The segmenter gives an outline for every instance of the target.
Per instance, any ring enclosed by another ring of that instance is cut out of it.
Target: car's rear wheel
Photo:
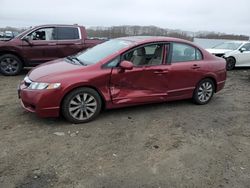
[[[3,75],[9,76],[13,76],[19,74],[23,68],[23,64],[21,60],[16,56],[11,54],[7,54],[0,56],[0,70]]]
[[[99,95],[94,89],[88,88],[82,87],[84,88],[78,88],[69,93],[64,99],[61,108],[62,106],[62,113],[65,118],[69,121],[73,123],[85,123],[90,121],[94,119],[100,112],[102,103],[101,99]]]
[[[215,91],[215,88],[214,83],[211,79],[207,78],[208,79],[202,79],[204,80],[200,81],[195,90],[193,95],[193,99],[195,103],[200,105],[207,104],[211,99],[212,98]]]
[[[236,60],[232,57],[228,57],[226,60],[226,69],[229,70],[233,70],[235,68]]]

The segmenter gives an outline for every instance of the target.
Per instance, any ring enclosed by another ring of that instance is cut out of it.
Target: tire
[[[229,71],[234,69],[235,67],[236,62],[235,58],[231,57],[227,57],[229,58],[226,58],[226,69]]]
[[[76,123],[85,123],[90,121],[97,117],[101,110],[102,104],[102,102],[100,96],[95,90],[90,88],[82,87],[83,88],[78,88],[70,92],[64,99],[62,103],[61,110],[63,115],[69,122]]]
[[[10,54],[7,54],[0,56],[0,71],[3,75],[8,76],[13,76],[18,74],[22,71],[23,67],[23,63],[17,56]]]
[[[195,89],[193,96],[193,100],[196,104],[201,105],[207,104],[212,98],[215,91],[215,87],[214,82],[210,79],[209,78],[201,80]]]

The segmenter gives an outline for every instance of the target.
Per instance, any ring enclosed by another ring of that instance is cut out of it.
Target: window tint
[[[77,27],[58,27],[57,30],[57,36],[58,40],[68,40],[79,39],[79,32]]]
[[[246,49],[246,51],[250,51],[250,43],[248,43],[244,45],[241,47]]]
[[[145,66],[158,65],[162,64],[163,54],[163,44],[151,44],[153,45],[144,46],[136,49],[125,54],[123,58],[126,60],[131,61],[134,65],[135,66]]]
[[[146,55],[153,55],[155,51],[155,50],[157,47],[157,45],[149,45],[151,46],[147,46],[145,47]]]
[[[173,43],[172,61],[173,63],[176,62],[182,62],[191,61],[200,60],[202,59],[202,55],[200,51],[197,49],[189,45],[177,43]]]
[[[39,29],[33,32],[28,35],[27,34],[27,38],[29,38],[31,40],[43,40],[47,41],[51,40],[55,40],[55,28],[41,28],[43,29]]]

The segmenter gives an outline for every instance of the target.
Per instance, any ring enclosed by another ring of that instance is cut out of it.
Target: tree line
[[[190,32],[178,30],[164,29],[159,27],[153,26],[120,26],[104,27],[98,26],[100,27],[93,27],[87,28],[87,32],[89,37],[96,38],[105,38],[109,39],[114,38],[130,36],[165,36],[178,38],[185,39],[193,42],[193,38],[217,39],[239,40],[249,40],[249,36],[242,35],[228,34],[223,33],[207,32]],[[4,28],[0,28],[0,31],[8,31],[19,32],[19,33],[25,30],[26,29],[22,28],[9,27],[8,26]]]
[[[219,39],[240,40],[249,40],[249,36],[241,35],[228,34],[211,32],[188,32],[179,30],[175,30],[165,29],[153,26],[115,26],[111,27],[92,27],[87,29],[88,35],[91,37],[96,37],[100,38],[102,37],[109,38],[113,38],[131,36],[137,36],[141,35],[148,36],[163,36],[179,38],[184,39],[191,41],[193,41],[193,38],[200,38],[215,39]]]

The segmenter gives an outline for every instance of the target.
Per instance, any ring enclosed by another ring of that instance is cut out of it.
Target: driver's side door
[[[119,66],[112,69],[111,77],[110,82],[110,90],[111,96],[113,103],[117,105],[136,104],[152,102],[162,101],[166,100],[167,93],[168,75],[168,65],[162,63],[165,57],[165,49],[166,49],[164,44],[154,44],[150,45],[143,46],[128,52],[122,56],[121,61],[126,60],[131,61],[134,65],[133,70],[122,70]],[[140,48],[144,48],[146,50],[141,50]],[[152,51],[152,54],[149,54],[149,51]],[[155,47],[154,51],[151,50]],[[157,48],[158,49],[157,54],[156,53]],[[150,55],[152,57],[149,59]],[[159,57],[154,56],[158,55]],[[155,59],[160,58],[157,60]]]
[[[34,64],[34,65],[51,60],[58,58],[58,53],[56,36],[55,29],[54,27],[48,27],[44,28],[40,28],[30,33],[27,36],[23,37],[27,40],[23,40],[22,43],[23,53],[25,58],[28,62],[30,64]]]

